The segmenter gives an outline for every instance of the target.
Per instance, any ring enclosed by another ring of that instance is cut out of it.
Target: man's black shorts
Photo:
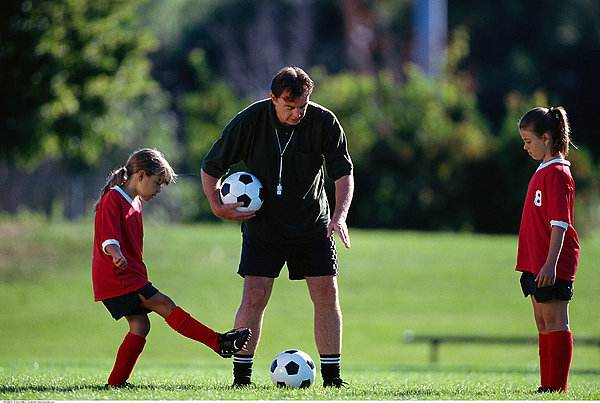
[[[530,272],[523,272],[520,279],[521,288],[525,297],[532,295],[534,296],[537,302],[547,302],[553,300],[570,301],[573,296],[573,282],[557,278],[554,285],[538,288],[535,279],[536,275]]]
[[[102,301],[105,306],[115,320],[117,320],[124,316],[133,315],[143,315],[152,312],[142,306],[142,302],[138,294],[141,294],[144,298],[149,299],[159,291],[150,283],[145,286],[131,293],[116,297],[107,299]]]
[[[334,237],[330,237],[305,242],[289,244],[285,243],[271,243],[244,236],[238,274],[243,277],[247,275],[273,278],[277,278],[284,264],[287,263],[290,280],[301,280],[307,277],[329,276],[337,274],[337,258]]]

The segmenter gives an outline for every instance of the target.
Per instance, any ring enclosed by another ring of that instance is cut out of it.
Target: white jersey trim
[[[117,245],[120,249],[120,244],[118,240],[114,239],[107,239],[109,240],[105,240],[102,244],[102,249],[104,253],[108,255],[109,254],[106,250],[106,247],[109,245]]]
[[[557,226],[562,228],[566,230],[567,228],[568,230],[569,225],[567,222],[555,220],[551,220],[550,223],[551,226]]]
[[[129,204],[133,206],[133,201],[129,195],[121,188],[118,186],[116,185],[110,188],[117,191],[128,201]]]
[[[536,170],[536,172],[552,164],[557,163],[565,164],[565,165],[569,166],[571,165],[569,161],[565,159],[560,158],[556,158],[556,159],[551,160],[541,164],[539,166]]]

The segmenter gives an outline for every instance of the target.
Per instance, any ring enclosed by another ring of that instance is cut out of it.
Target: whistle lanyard
[[[294,134],[294,130],[293,129],[289,137],[282,150],[277,129],[275,131],[280,158],[279,164],[278,185],[277,183],[276,194],[279,196],[281,196],[283,192],[282,179],[283,157],[286,150]]]

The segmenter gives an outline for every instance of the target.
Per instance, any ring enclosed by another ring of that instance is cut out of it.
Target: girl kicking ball
[[[198,321],[150,283],[142,254],[143,242],[142,200],[148,202],[160,193],[162,187],[175,180],[176,175],[168,162],[159,151],[152,149],[140,149],[131,155],[124,166],[111,173],[96,206],[95,227],[92,267],[92,277],[95,300],[102,302],[115,320],[125,317],[129,325],[129,330],[118,350],[115,363],[107,382],[107,387],[119,387],[130,386],[127,381],[144,347],[150,328],[148,313],[155,312],[162,316],[171,328],[184,336],[205,344],[223,357],[228,358],[245,347],[252,332],[247,328],[234,329],[221,335]]]

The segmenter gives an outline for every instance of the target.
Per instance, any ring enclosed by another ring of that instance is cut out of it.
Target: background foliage
[[[13,213],[24,208],[75,217],[88,213],[105,175],[138,146],[160,147],[183,175],[172,194],[149,210],[174,220],[213,220],[201,191],[197,175],[202,157],[228,121],[247,104],[266,96],[272,74],[284,64],[303,65],[318,83],[312,99],[335,111],[347,132],[355,167],[357,190],[349,220],[356,227],[469,230],[488,232],[516,232],[525,186],[536,165],[522,150],[515,123],[524,111],[535,105],[564,104],[572,120],[577,149],[570,155],[577,184],[577,225],[581,232],[599,223],[597,167],[599,152],[594,129],[600,122],[591,102],[598,90],[592,66],[599,63],[600,31],[598,5],[591,1],[523,3],[515,0],[494,4],[460,0],[448,1],[450,40],[445,68],[438,76],[428,76],[411,62],[413,0],[380,2],[317,0],[305,2],[153,0],[91,2],[87,0],[38,1],[9,0],[2,9],[0,66],[5,73],[0,79],[5,92],[0,113],[2,139],[0,177],[8,191],[0,198],[0,209]],[[31,186],[38,191],[29,198]],[[62,192],[51,189],[59,183]]]

